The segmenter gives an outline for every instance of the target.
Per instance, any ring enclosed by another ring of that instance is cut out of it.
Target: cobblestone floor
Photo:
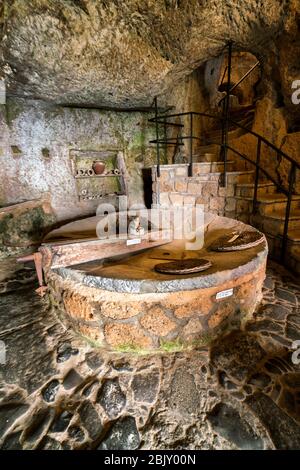
[[[245,330],[231,334],[210,348],[191,352],[154,355],[109,354],[93,348],[65,329],[48,307],[34,292],[34,274],[30,268],[17,268],[12,258],[0,262],[0,338],[6,345],[6,364],[0,365],[0,448],[5,449],[132,449],[138,448],[165,449],[300,449],[300,366],[293,363],[293,342],[300,339],[300,287],[290,275],[277,265],[269,264],[262,303],[253,321],[247,323]]]

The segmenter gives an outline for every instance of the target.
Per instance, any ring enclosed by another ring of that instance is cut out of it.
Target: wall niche
[[[80,201],[85,200],[91,200],[100,199],[105,196],[118,196],[127,194],[127,176],[123,152],[117,149],[107,150],[83,150],[71,149],[70,154],[73,175],[76,181],[77,194]]]

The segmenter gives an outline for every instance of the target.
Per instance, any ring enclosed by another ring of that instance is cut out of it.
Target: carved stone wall
[[[122,113],[88,109],[65,108],[35,101],[21,100],[8,100],[6,105],[0,105],[0,154],[2,181],[0,191],[0,205],[6,205],[30,199],[47,199],[51,204],[58,220],[64,220],[95,213],[99,200],[83,200],[79,202],[71,155],[71,150],[86,151],[122,151],[128,175],[128,184],[129,204],[144,204],[144,185],[142,168],[151,166],[155,161],[155,149],[148,144],[153,136],[153,128],[146,122],[150,116],[144,113]],[[109,197],[104,200],[116,205],[117,197]]]

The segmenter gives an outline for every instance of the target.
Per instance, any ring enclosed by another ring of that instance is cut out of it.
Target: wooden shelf
[[[99,178],[116,177],[123,177],[123,174],[108,174],[106,175],[75,175],[75,179],[80,179],[95,178]]]
[[[86,201],[97,200],[107,197],[113,197],[111,196],[117,197],[122,196],[127,194],[123,192],[119,192],[117,193],[105,193],[101,195],[93,196],[95,197],[79,195],[79,199],[82,200]]]
[[[86,151],[71,149],[70,154],[72,166],[72,171],[73,177],[76,183],[77,195],[79,200],[87,202],[98,201],[99,204],[102,198],[109,196],[118,196],[127,194],[127,180],[128,178],[126,170],[123,152],[119,149],[101,150],[90,150]],[[95,161],[103,161],[106,166],[102,174],[96,174],[90,170],[92,169],[92,162],[91,158]],[[119,171],[119,174],[114,174],[113,171]],[[87,174],[88,171],[93,174]],[[87,194],[82,194],[82,192]]]

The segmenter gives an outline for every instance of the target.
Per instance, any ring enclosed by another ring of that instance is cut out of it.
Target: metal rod
[[[167,141],[167,129],[166,124],[166,118],[164,118],[164,129],[163,127],[164,133],[164,140]],[[167,142],[166,143],[164,147],[164,158],[166,164],[168,162],[167,155]]]
[[[225,133],[225,120],[223,119],[221,123],[221,139],[220,156],[220,160],[223,161],[224,157],[224,151]],[[223,101],[222,106],[222,116],[224,117],[225,110],[224,103]]]
[[[181,128],[185,126],[182,124],[170,122],[167,122],[165,121],[166,126],[168,126],[181,127]],[[167,115],[164,119],[164,120],[166,119]]]
[[[224,71],[221,82],[219,86],[221,86],[223,83],[225,76],[225,75],[227,71],[227,65],[224,70]]]
[[[188,176],[193,176],[193,115],[191,112],[190,117],[190,154],[189,161]]]
[[[259,138],[269,147],[277,152],[288,161],[295,164],[300,171],[300,164],[292,158],[287,154],[277,147],[264,137],[230,118],[230,122],[239,128],[244,130],[254,136],[258,139]],[[206,113],[192,112],[183,112],[185,113],[170,114],[165,117],[179,117],[186,116],[192,114],[198,116],[206,117],[210,119],[216,119],[224,122],[224,118],[218,115],[210,114]],[[154,123],[156,122],[156,117],[147,120]],[[163,123],[163,121],[160,121],[160,118],[158,118],[158,123]],[[156,143],[156,139],[149,142],[152,143]],[[193,137],[193,139],[202,140],[197,137]],[[187,137],[181,137],[182,140]],[[219,143],[216,144],[220,145]]]
[[[255,182],[254,190],[253,203],[253,212],[255,213],[257,210],[257,197],[258,191],[259,173],[260,167],[261,147],[261,139],[258,139],[257,143],[256,160]]]
[[[18,258],[17,261],[19,263],[25,263],[30,261],[34,261],[37,277],[38,277],[39,287],[36,291],[41,297],[43,297],[47,291],[47,287],[44,283],[43,270],[43,264],[42,253],[38,252],[33,253],[33,254]]]
[[[226,188],[227,178],[227,155],[228,151],[227,147],[228,143],[229,121],[230,105],[230,88],[231,72],[232,50],[232,41],[229,41],[228,46],[228,59],[227,82],[226,92],[225,109],[225,126],[224,133],[225,131],[224,142],[224,171],[222,181],[222,186]]]
[[[275,185],[278,190],[287,196],[288,196],[288,190],[287,190],[282,186],[265,170],[261,167],[260,168],[260,173],[262,173]],[[238,155],[242,158],[249,162],[251,164],[255,166],[256,166],[256,162],[249,158],[245,155],[241,153],[229,145],[228,144],[228,149],[232,151],[234,153]],[[219,143],[215,143],[216,145],[220,145]]]
[[[158,111],[157,98],[156,96],[154,100],[155,106],[155,113],[156,131],[156,142],[157,160],[157,176],[159,179],[160,175],[160,156],[159,141],[158,143],[159,138],[158,119]]]
[[[252,135],[256,137],[261,139],[264,143],[277,152],[286,159],[290,162],[295,164],[298,169],[300,169],[300,164],[294,160],[287,154],[277,147],[264,137],[241,124],[230,118],[230,122],[236,126],[246,131]],[[167,118],[172,117],[178,117],[190,115],[191,113],[195,116],[199,116],[206,117],[212,119],[216,119],[224,122],[224,117],[217,115],[210,114],[206,113],[192,112],[185,112],[183,113],[171,114],[166,116]],[[156,118],[151,118],[147,121],[151,122],[155,122]],[[158,118],[158,122],[164,123],[161,122]],[[194,139],[198,139],[195,136]]]
[[[288,237],[288,230],[290,214],[292,198],[295,179],[296,168],[294,164],[292,164],[289,175],[289,181],[288,196],[285,215],[285,221],[284,226],[282,243],[281,250],[281,261],[283,265],[285,261]]]
[[[231,93],[240,83],[242,83],[252,72],[260,63],[260,61],[257,61],[244,75],[230,90]]]
[[[247,78],[258,65],[260,65],[260,61],[257,61],[241,78],[239,81],[230,88],[230,93],[241,83]],[[219,104],[227,97],[225,96],[220,99]]]
[[[168,141],[160,140],[159,139],[158,143],[163,149],[165,146],[166,145],[170,146],[185,145],[182,143],[170,142],[167,140]],[[149,143],[155,144],[158,142],[155,140],[153,141],[149,141]]]
[[[260,173],[263,173],[276,187],[280,192],[287,196],[288,196],[288,190],[287,190],[282,186],[265,170],[261,167],[260,168]],[[241,153],[229,145],[228,144],[228,149],[248,162],[253,165],[256,166],[256,161],[253,161],[252,159]],[[218,142],[210,142],[210,144],[221,146],[222,145]]]
[[[167,138],[166,140],[162,139],[158,139],[158,142],[162,143],[171,142],[169,143],[176,142],[177,137],[173,137],[171,138]],[[182,139],[190,139],[197,140],[201,141],[202,139],[199,137],[187,135],[188,136],[184,136],[180,137],[180,141]],[[156,139],[154,140],[149,141],[149,143],[156,143]]]

